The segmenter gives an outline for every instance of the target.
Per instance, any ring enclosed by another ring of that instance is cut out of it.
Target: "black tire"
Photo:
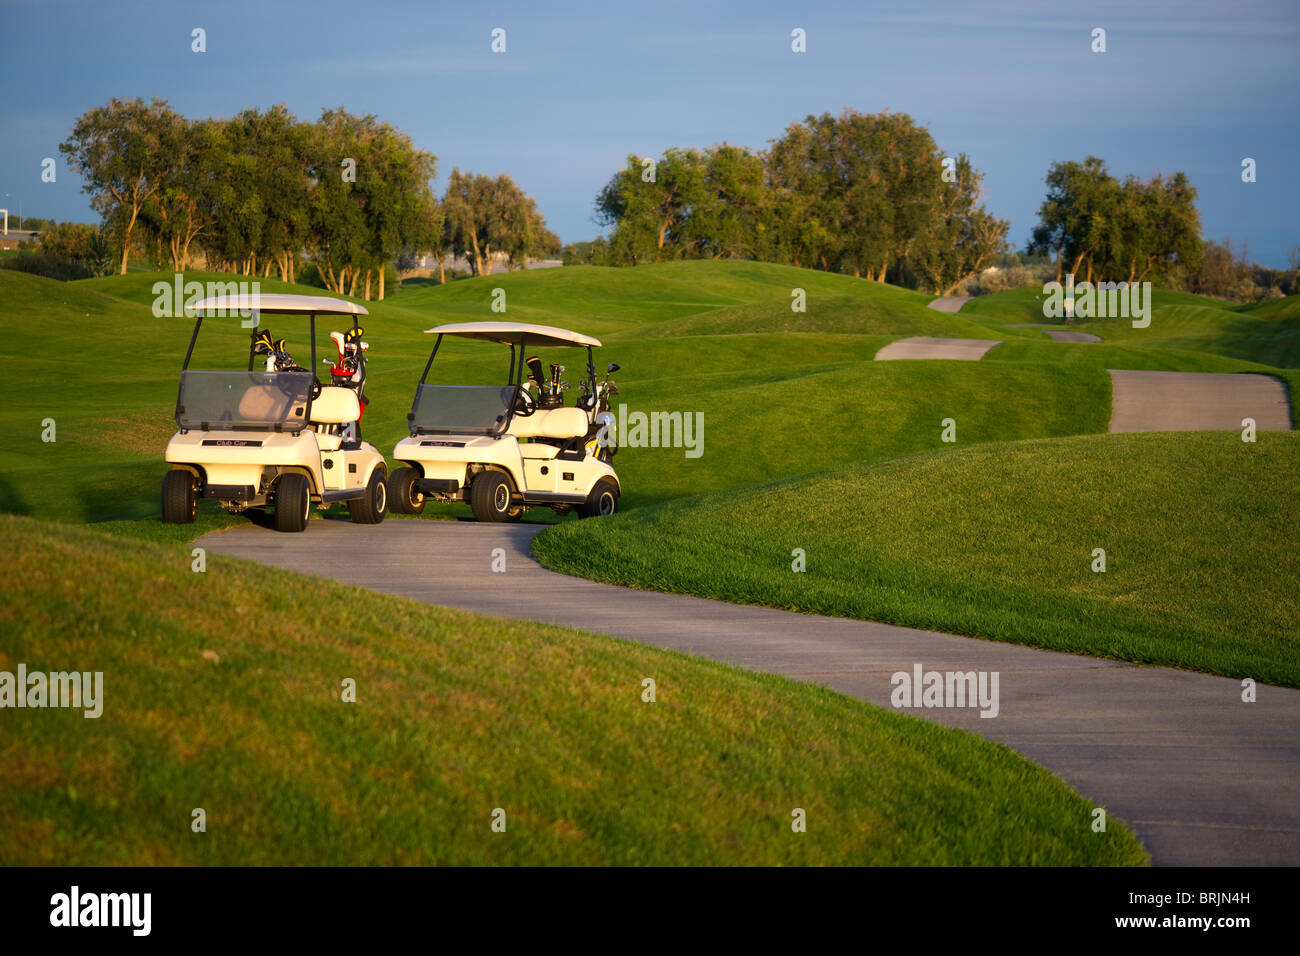
[[[377,524],[383,521],[388,509],[388,491],[384,473],[380,467],[375,467],[367,484],[366,493],[363,498],[351,500],[347,502],[352,522],[362,524]]]
[[[509,519],[512,508],[511,504],[513,492],[509,478],[503,473],[489,470],[482,472],[474,478],[470,488],[470,503],[473,514],[478,521],[489,522],[501,522]]]
[[[162,515],[165,522],[178,524],[191,523],[195,520],[197,511],[198,491],[194,475],[187,470],[177,469],[167,473],[163,479],[161,496],[162,504]]]
[[[619,492],[617,485],[609,479],[601,479],[594,486],[586,501],[576,509],[580,518],[609,516],[617,513]]]
[[[425,496],[417,489],[415,484],[420,478],[419,472],[412,468],[403,466],[396,469],[388,479],[388,500],[389,508],[393,513],[404,514],[421,514],[425,506]]]
[[[301,474],[291,473],[280,476],[275,487],[275,523],[277,531],[286,532],[302,532],[307,526],[311,504],[308,479]]]

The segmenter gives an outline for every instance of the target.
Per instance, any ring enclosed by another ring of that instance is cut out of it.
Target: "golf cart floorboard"
[[[527,492],[521,496],[524,503],[582,503],[587,500],[585,495],[566,493],[538,492]]]
[[[328,490],[322,493],[321,497],[322,503],[329,503],[359,499],[364,497],[366,493],[366,488],[356,488],[352,489]]]

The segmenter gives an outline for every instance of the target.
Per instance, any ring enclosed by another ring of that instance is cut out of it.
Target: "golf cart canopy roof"
[[[233,295],[210,297],[199,302],[193,308],[204,314],[212,312],[228,314],[243,311],[255,310],[264,314],[331,314],[368,315],[367,309],[361,305],[330,297],[289,294],[239,294]]]
[[[500,322],[469,322],[444,325],[425,330],[428,334],[452,335],[518,346],[526,338],[528,346],[545,347],[563,347],[568,346],[599,347],[602,343],[596,338],[560,328],[522,323]]]

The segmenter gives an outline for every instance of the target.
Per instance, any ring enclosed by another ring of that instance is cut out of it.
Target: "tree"
[[[163,247],[174,271],[182,271],[188,266],[191,243],[212,226],[217,174],[224,155],[223,129],[219,122],[208,120],[190,121],[174,113],[163,130],[161,144],[171,159],[169,166],[158,176],[158,188],[142,209],[141,220],[146,230]]]
[[[790,126],[769,152],[769,181],[775,193],[773,220],[785,234],[778,246],[794,264],[815,264],[828,271],[840,271],[883,282],[893,269],[899,283],[918,272],[939,288],[950,288],[1002,251],[1007,224],[978,206],[981,178],[964,154],[953,161],[955,182],[944,180],[945,161],[929,132],[905,114],[864,114],[848,109],[836,118],[827,113]]]
[[[1042,205],[1028,250],[1056,255],[1058,282],[1066,269],[1090,282],[1095,278],[1116,281],[1143,281],[1150,275],[1165,277],[1176,264],[1195,271],[1200,255],[1200,220],[1194,205],[1196,191],[1181,171],[1167,179],[1159,174],[1147,182],[1130,175],[1120,184],[1107,171],[1103,161],[1090,155],[1082,162],[1053,163],[1047,175],[1048,193]]]
[[[854,218],[847,213],[849,175],[839,154],[833,118],[826,114],[821,117],[808,116],[804,124],[792,123],[782,138],[773,142],[768,155],[768,179],[774,193],[775,219],[781,232],[780,244],[786,252],[791,263],[797,266],[816,265],[827,271],[838,268],[844,247],[842,228],[846,221],[855,218],[861,223],[880,220],[862,208]],[[857,256],[876,262],[878,250],[858,248]],[[868,198],[867,183],[855,197],[859,202]]]
[[[1119,205],[1119,185],[1106,170],[1104,160],[1088,155],[1082,164],[1077,162],[1053,163],[1046,177],[1047,195],[1039,210],[1039,223],[1034,229],[1029,247],[1030,252],[1048,252],[1055,255],[1057,262],[1057,281],[1061,280],[1065,261],[1070,261],[1069,272],[1078,275],[1085,261],[1089,262],[1088,280],[1091,280],[1091,264],[1094,259],[1107,260],[1109,245],[1115,242],[1117,222],[1113,217]]]
[[[436,173],[436,156],[417,150],[408,137],[371,115],[356,117],[341,109],[326,110],[308,132],[307,164],[310,219],[307,230],[307,246],[327,287],[341,294],[372,296],[372,279],[378,279],[373,291],[382,299],[386,294],[386,269],[400,253],[420,241],[432,241],[431,218],[436,201],[428,182]]]
[[[510,177],[503,174],[494,178],[453,169],[443,201],[448,241],[454,255],[466,257],[473,275],[490,275],[494,266],[495,255],[503,254],[507,257],[508,268],[522,267],[528,258],[558,252],[560,247],[559,239],[548,230],[534,200],[526,195]]]
[[[49,224],[41,230],[40,247],[42,254],[83,266],[94,276],[105,276],[114,270],[114,257],[113,250],[105,234],[94,225],[75,223]]]
[[[920,243],[916,259],[918,270],[927,280],[931,291],[937,295],[950,295],[962,282],[976,275],[1010,248],[1006,239],[1010,222],[995,218],[980,204],[982,175],[972,168],[966,154],[960,154],[953,163],[954,181],[945,183],[935,219]]]
[[[633,155],[628,156],[626,167],[614,175],[597,197],[597,223],[604,226],[615,225],[615,235],[610,239],[616,255],[626,261],[661,261],[681,257],[692,244],[685,227],[693,209],[706,198],[706,159],[698,150],[668,149],[659,160],[650,163]]]
[[[167,137],[175,128],[177,116],[166,101],[155,98],[148,105],[140,99],[124,100],[112,98],[106,106],[93,108],[78,118],[71,135],[59,148],[69,163],[85,180],[83,190],[92,196],[91,205],[114,227],[120,246],[120,274],[126,274],[134,230],[144,206],[158,191],[171,162],[167,147]]]
[[[709,258],[760,258],[771,253],[770,201],[766,184],[763,158],[747,149],[723,143],[706,151],[704,157],[702,190],[680,231],[684,250],[691,255]]]

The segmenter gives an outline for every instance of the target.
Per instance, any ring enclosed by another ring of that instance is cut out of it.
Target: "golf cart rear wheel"
[[[307,526],[310,508],[310,492],[307,478],[301,474],[289,473],[281,476],[275,484],[275,524],[278,531],[287,532],[302,532]]]
[[[607,479],[601,479],[594,487],[588,497],[586,502],[577,509],[580,518],[607,516],[617,513],[619,492],[617,486],[611,481]]]
[[[419,514],[423,512],[425,504],[425,495],[415,486],[421,475],[414,469],[406,466],[396,469],[388,479],[388,491],[389,507],[396,514]]]
[[[376,524],[382,522],[387,512],[388,506],[387,484],[382,469],[376,467],[371,475],[363,498],[347,501],[352,522],[363,524]]]
[[[512,509],[512,486],[506,475],[496,471],[484,471],[475,477],[470,488],[470,501],[472,512],[477,520],[487,522],[498,522],[508,520]]]
[[[169,472],[165,475],[162,485],[162,513],[164,522],[181,524],[194,522],[196,516],[198,495],[194,476],[187,470],[177,469]]]

